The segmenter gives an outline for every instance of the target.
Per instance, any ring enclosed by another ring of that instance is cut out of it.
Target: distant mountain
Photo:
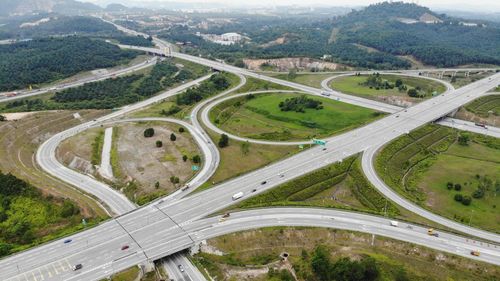
[[[3,0],[1,4],[2,9],[0,11],[0,15],[6,16],[15,14],[16,15],[21,15],[33,13],[38,12],[56,12],[64,14],[79,14],[89,12],[93,12],[102,10],[102,8],[98,6],[91,3],[86,3],[73,0]]]
[[[371,5],[364,9],[352,12],[342,17],[336,18],[333,23],[333,36],[329,39],[337,43],[348,43],[363,47],[367,47],[373,50],[397,56],[412,56],[425,64],[441,67],[446,67],[477,63],[482,64],[500,64],[500,29],[491,24],[449,17],[444,14],[436,14],[427,8],[412,4],[400,2],[392,3],[385,2],[379,4]]]
[[[125,11],[129,10],[129,8],[121,4],[117,3],[114,3],[107,5],[105,9],[108,12],[114,12]]]

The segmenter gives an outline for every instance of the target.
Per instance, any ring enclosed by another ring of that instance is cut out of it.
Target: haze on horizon
[[[145,6],[154,2],[166,4],[170,2],[185,3],[205,3],[223,4],[234,7],[235,6],[265,6],[290,5],[311,6],[316,5],[339,6],[353,7],[360,6],[365,6],[376,3],[383,2],[383,0],[303,0],[223,0],[139,0],[82,0],[85,1],[105,5],[111,3],[119,3],[131,6]],[[491,13],[500,13],[500,1],[496,0],[477,0],[473,2],[466,0],[441,0],[437,1],[433,0],[411,0],[402,2],[407,2],[414,3],[431,8],[438,9],[443,9],[469,11],[479,11]]]

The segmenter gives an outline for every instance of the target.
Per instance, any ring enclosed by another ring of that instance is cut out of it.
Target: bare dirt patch
[[[122,176],[121,180],[127,182],[136,181],[139,185],[138,194],[147,194],[161,190],[171,193],[181,186],[196,174],[190,169],[193,164],[191,160],[194,155],[201,154],[194,140],[188,132],[179,133],[179,125],[164,123],[135,123],[133,124],[122,124],[116,127],[114,139],[116,137],[119,163]],[[150,138],[144,138],[144,130],[148,128],[153,128],[155,132],[154,136]],[[173,184],[170,180],[171,175],[179,178],[179,184]],[[176,137],[175,141],[170,141],[170,136],[173,132]],[[163,146],[159,147],[155,146],[157,141],[162,141]],[[189,158],[186,162],[182,160],[184,154]],[[155,187],[157,182],[159,182],[159,188]]]
[[[92,148],[92,144],[99,133],[103,129],[99,128],[93,128],[69,138],[62,142],[58,148],[57,153],[57,157],[62,163],[71,168],[87,174],[94,174],[95,168],[91,163]]]
[[[290,69],[307,70],[311,70],[313,69],[323,71],[329,70],[331,71],[339,69],[341,65],[334,63],[311,59],[312,58],[280,58],[278,59],[245,59],[244,62],[248,69],[253,70],[260,70],[262,65],[266,64],[275,67],[279,71],[289,71]]]

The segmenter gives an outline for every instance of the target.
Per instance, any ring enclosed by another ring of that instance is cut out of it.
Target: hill
[[[21,15],[42,12],[57,12],[63,14],[81,14],[87,12],[94,12],[102,10],[102,8],[98,6],[91,3],[86,3],[73,0],[2,0],[2,8],[0,11],[0,16],[15,15]]]
[[[228,24],[210,27],[206,29],[199,28],[175,27],[159,35],[172,41],[185,43],[184,51],[194,54],[211,55],[235,63],[244,58],[261,58],[304,57],[320,58],[356,67],[377,69],[410,68],[413,62],[405,57],[412,57],[427,65],[439,67],[449,67],[470,64],[491,64],[500,65],[500,28],[495,24],[483,21],[477,22],[449,17],[444,14],[438,14],[425,7],[401,2],[383,2],[358,10],[354,10],[346,15],[323,17],[319,13],[317,17],[283,16],[264,16],[250,15],[235,16],[235,20]],[[211,34],[222,34],[228,32],[237,32],[249,39],[240,44],[221,46],[196,36],[196,32]]]

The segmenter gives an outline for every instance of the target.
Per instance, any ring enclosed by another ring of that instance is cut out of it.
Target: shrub
[[[458,202],[462,202],[463,200],[463,196],[461,194],[457,194],[454,196],[454,200]]]
[[[171,141],[176,141],[176,137],[174,133],[171,133],[170,138]]]
[[[454,189],[457,191],[460,191],[462,188],[461,184],[458,183],[454,185]]]
[[[156,147],[161,148],[163,145],[162,141],[158,140],[157,142],[156,140]]]
[[[470,138],[469,134],[465,133],[461,133],[458,138],[458,143],[463,146],[467,146],[470,139]]]
[[[185,129],[182,127],[181,127],[177,130],[181,133],[185,132]]]
[[[201,157],[199,155],[195,155],[194,157],[193,155],[192,161],[195,163],[200,163],[201,161]]]
[[[222,134],[219,140],[218,145],[221,148],[227,147],[229,144],[229,138],[226,134]]]
[[[484,197],[484,190],[480,188],[476,190],[475,190],[472,195],[473,198],[479,199],[483,197]]]
[[[188,156],[187,155],[183,155],[182,158],[184,162],[186,162],[188,158]]]
[[[153,128],[149,128],[145,130],[144,133],[144,137],[149,138],[154,136],[155,132]]]

